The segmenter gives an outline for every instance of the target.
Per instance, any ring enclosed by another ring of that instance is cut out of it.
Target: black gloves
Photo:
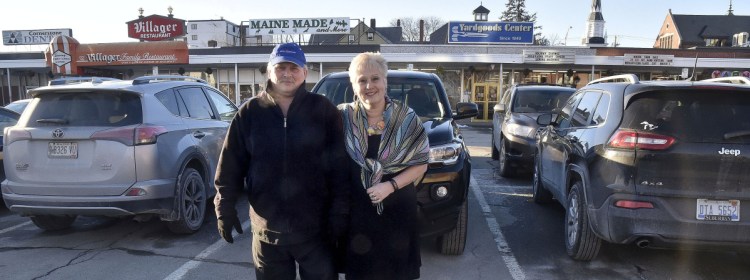
[[[232,234],[233,227],[239,234],[243,233],[242,227],[239,218],[235,215],[229,215],[227,216],[223,216],[217,219],[217,223],[219,232],[223,239],[232,244],[234,240]]]

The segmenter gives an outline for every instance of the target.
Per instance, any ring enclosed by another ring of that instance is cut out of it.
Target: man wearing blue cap
[[[246,184],[249,203],[253,243],[252,247],[256,279],[295,279],[297,265],[301,279],[336,279],[330,240],[335,240],[344,235],[349,207],[348,179],[344,171],[347,163],[341,117],[336,107],[323,96],[310,93],[304,87],[307,72],[305,55],[298,44],[286,43],[274,47],[267,65],[268,80],[264,91],[243,104],[230,125],[217,167],[215,182],[217,193],[215,202],[219,233],[228,243],[233,243],[232,231],[243,232],[235,206]]]

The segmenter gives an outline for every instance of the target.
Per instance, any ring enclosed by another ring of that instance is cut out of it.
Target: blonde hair
[[[387,82],[386,78],[388,69],[387,62],[383,56],[378,52],[365,52],[360,54],[359,54],[353,58],[348,69],[349,73],[350,80],[352,84],[356,84],[356,79],[358,74],[363,72],[366,69],[373,67],[380,73],[383,79]]]

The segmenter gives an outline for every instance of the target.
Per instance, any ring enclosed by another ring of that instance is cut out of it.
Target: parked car
[[[4,108],[0,108],[0,130],[4,130],[7,127],[12,126],[16,124],[20,116],[20,114],[14,111]],[[4,164],[3,163],[3,153],[2,136],[0,136],[0,165]],[[0,167],[0,181],[5,180],[5,174],[4,170]],[[0,192],[0,204],[3,204],[2,199],[2,192]]]
[[[471,167],[471,158],[466,148],[456,120],[474,117],[478,114],[478,106],[473,103],[458,103],[455,114],[451,111],[451,107],[443,85],[437,75],[413,71],[399,71],[391,70],[387,72],[388,94],[392,99],[403,102],[415,111],[422,121],[428,136],[430,147],[430,158],[426,174],[416,185],[417,192],[419,228],[422,236],[438,236],[438,248],[443,254],[456,255],[463,253],[467,230],[467,197],[469,186]],[[316,84],[312,91],[325,96],[335,104],[352,102],[354,95],[347,71],[327,75]]]
[[[22,100],[17,100],[10,103],[3,107],[5,108],[15,112],[19,114],[21,114],[27,106],[31,100],[32,99],[20,99]]]
[[[222,93],[199,79],[180,76],[147,76],[130,81],[102,80],[43,87],[30,91],[34,104],[17,125],[5,130],[5,169],[7,178],[2,184],[3,197],[8,208],[12,211],[31,218],[35,225],[46,230],[58,230],[68,228],[79,215],[109,216],[154,215],[167,222],[168,228],[175,233],[191,233],[197,231],[204,221],[208,198],[214,195],[213,180],[219,154],[229,123],[237,109]]]
[[[505,178],[518,173],[530,173],[533,169],[533,161],[536,144],[536,134],[538,127],[535,119],[540,115],[561,108],[567,99],[575,92],[575,88],[553,85],[525,84],[518,84],[511,87],[502,97],[499,103],[494,106],[494,112],[492,122],[492,133],[491,158],[499,161],[498,173]]]
[[[554,197],[565,209],[565,242],[567,253],[575,260],[591,260],[597,255],[601,243],[634,244],[640,247],[670,247],[687,244],[691,247],[720,248],[747,248],[750,244],[750,208],[741,204],[750,202],[750,152],[750,89],[747,85],[725,84],[714,82],[660,81],[640,81],[636,75],[619,75],[592,81],[573,95],[558,115],[544,114],[536,119],[542,127],[538,138],[533,185],[533,201],[546,203]]]

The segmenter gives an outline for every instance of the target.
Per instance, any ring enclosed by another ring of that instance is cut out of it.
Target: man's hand
[[[229,243],[233,243],[232,229],[234,228],[241,235],[243,232],[239,218],[235,215],[228,215],[230,216],[225,216],[218,218],[217,223],[219,232],[223,239]]]

